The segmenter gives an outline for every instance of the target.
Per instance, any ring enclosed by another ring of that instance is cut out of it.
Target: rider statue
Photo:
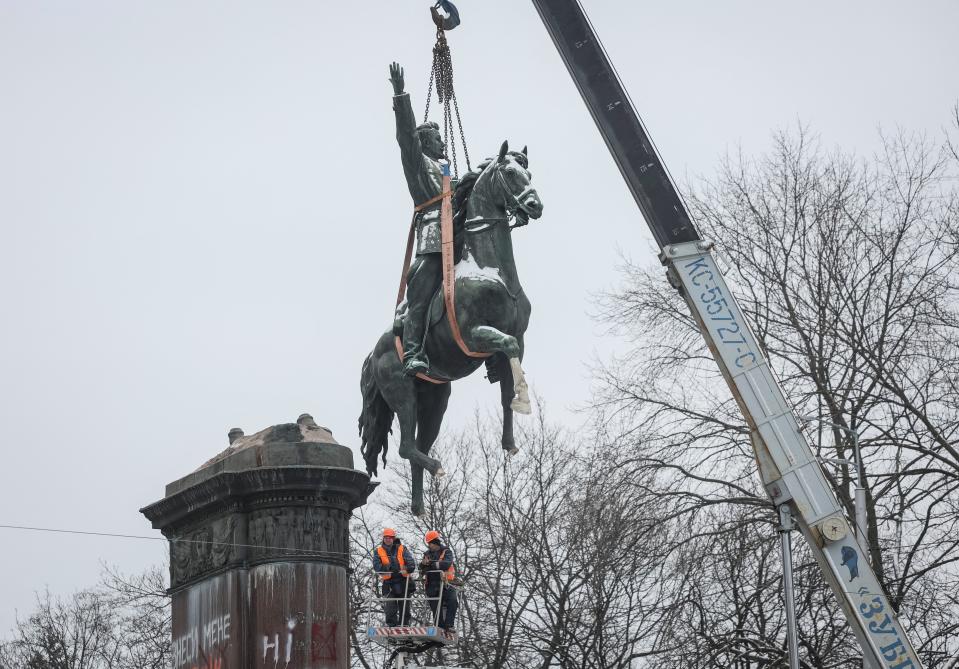
[[[396,120],[396,135],[400,150],[403,169],[414,205],[418,207],[432,200],[432,204],[416,213],[416,257],[407,274],[406,311],[403,327],[404,372],[409,375],[428,372],[429,366],[423,347],[429,303],[442,281],[440,211],[443,173],[440,160],[445,160],[446,147],[440,133],[438,124],[431,122],[417,126],[408,93],[404,92],[404,70],[395,61],[390,67],[390,78],[394,91],[393,104]]]

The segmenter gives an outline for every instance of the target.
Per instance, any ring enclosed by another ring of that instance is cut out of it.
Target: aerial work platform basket
[[[426,626],[369,627],[366,634],[370,640],[381,645],[400,644],[417,644],[446,645],[456,643],[455,638],[448,637],[441,628],[432,625]]]
[[[455,667],[458,663],[449,661],[460,655],[457,646],[458,636],[454,630],[445,630],[440,626],[444,611],[443,598],[448,589],[454,589],[460,598],[463,593],[461,587],[455,587],[444,579],[440,579],[440,587],[435,597],[427,596],[421,579],[425,574],[420,572],[420,587],[410,592],[414,579],[408,579],[402,597],[383,597],[380,591],[382,582],[377,574],[373,574],[369,604],[366,608],[367,615],[366,636],[371,648],[378,647],[383,655],[376,665],[396,669],[406,669],[410,667]],[[401,623],[396,625],[386,625],[387,616],[391,611],[394,615],[393,620]],[[442,576],[443,571],[429,571]]]
[[[457,638],[454,630],[445,630],[439,626],[444,610],[443,599],[446,589],[454,587],[445,580],[441,571],[432,571],[440,577],[440,589],[435,597],[427,596],[423,585],[412,592],[409,591],[412,578],[407,580],[403,597],[382,596],[379,590],[381,580],[374,578],[371,590],[371,600],[372,606],[368,607],[367,636],[369,641],[385,646],[409,646],[413,653],[422,645],[422,650],[435,647],[455,644]],[[385,621],[387,612],[391,607],[395,610],[401,624],[391,626],[384,623],[379,625],[374,624],[374,616],[381,621]]]

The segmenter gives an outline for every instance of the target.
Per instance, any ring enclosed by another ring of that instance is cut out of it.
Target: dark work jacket
[[[402,545],[399,539],[395,539],[393,545],[389,547],[381,544],[382,548],[386,551],[389,561],[389,566],[383,565],[378,549],[374,549],[372,555],[373,569],[379,575],[390,573],[390,578],[383,581],[384,587],[391,586],[395,590],[402,592],[406,586],[405,579],[401,572],[398,557],[399,551],[403,551],[404,567],[408,574],[412,575],[417,567],[413,553]],[[413,582],[410,581],[410,592],[413,592]]]
[[[443,576],[440,572],[445,572],[450,566],[454,565],[455,557],[452,549],[447,546],[442,546],[437,550],[428,550],[424,555],[424,560],[429,560],[429,566],[421,569],[426,575],[426,590],[438,590]],[[447,587],[450,585],[447,581]]]

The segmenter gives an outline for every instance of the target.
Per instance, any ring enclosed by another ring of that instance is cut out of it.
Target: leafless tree
[[[37,610],[25,620],[17,622],[16,637],[5,648],[4,663],[11,669],[105,669],[113,667],[121,652],[114,631],[118,620],[104,592],[96,590],[84,590],[65,600],[53,596],[47,591],[37,595]]]
[[[520,454],[508,459],[495,439],[499,427],[484,418],[462,433],[441,438],[438,446],[449,473],[426,490],[428,517],[420,519],[408,514],[408,493],[401,482],[378,493],[379,512],[416,546],[425,529],[438,529],[457,552],[457,569],[465,584],[460,591],[461,636],[455,656],[459,665],[501,669],[537,667],[580,667],[592,669],[628,669],[652,652],[652,629],[660,612],[662,555],[656,550],[660,512],[654,499],[639,495],[622,481],[633,473],[614,467],[616,455],[605,448],[601,439],[587,438],[548,422],[541,411],[535,421],[519,426]],[[370,666],[358,659],[355,666]]]
[[[17,621],[12,640],[0,645],[0,669],[161,669],[169,666],[170,611],[165,593],[165,575],[156,567],[134,576],[125,576],[113,568],[105,568],[102,581],[98,586],[80,591],[68,597],[55,597],[48,590],[38,594],[36,610],[25,619]]]
[[[166,669],[171,663],[172,614],[169,597],[166,592],[168,585],[168,569],[164,566],[155,565],[140,573],[126,575],[113,566],[105,566],[102,581],[102,586],[112,606],[119,612],[120,622],[118,644],[121,650],[116,669]]]
[[[871,160],[824,150],[805,128],[776,136],[773,150],[755,161],[739,154],[725,159],[716,178],[693,190],[688,200],[703,236],[716,242],[722,262],[759,341],[799,414],[812,414],[858,433],[867,472],[868,535],[871,560],[929,667],[941,666],[957,648],[959,533],[959,320],[954,277],[959,266],[959,226],[955,151],[902,131],[883,137],[883,150]],[[599,317],[630,342],[628,353],[598,368],[597,420],[621,433],[623,467],[647,474],[641,490],[663,498],[676,531],[671,549],[697,568],[674,573],[674,599],[666,606],[685,613],[670,618],[667,637],[694,653],[684,659],[698,666],[767,667],[783,660],[783,633],[772,509],[758,483],[746,426],[682,300],[657,271],[626,261],[623,286],[601,300]],[[800,552],[801,640],[809,667],[855,666],[856,648],[808,555]],[[853,457],[848,431],[812,426],[809,436],[818,454],[847,460]],[[852,518],[854,469],[844,466],[827,473]]]

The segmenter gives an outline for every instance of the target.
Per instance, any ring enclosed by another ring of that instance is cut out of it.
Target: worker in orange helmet
[[[415,591],[415,583],[411,577],[416,569],[414,558],[401,542],[393,528],[384,528],[381,543],[372,554],[373,568],[382,582],[382,592],[386,625],[392,627],[409,625],[411,613],[410,598]]]
[[[433,619],[449,640],[455,637],[454,625],[458,602],[453,582],[455,578],[455,557],[452,549],[444,544],[439,532],[432,530],[426,533],[424,539],[428,547],[421,560],[419,567],[426,580],[425,586],[427,599],[433,612]]]

